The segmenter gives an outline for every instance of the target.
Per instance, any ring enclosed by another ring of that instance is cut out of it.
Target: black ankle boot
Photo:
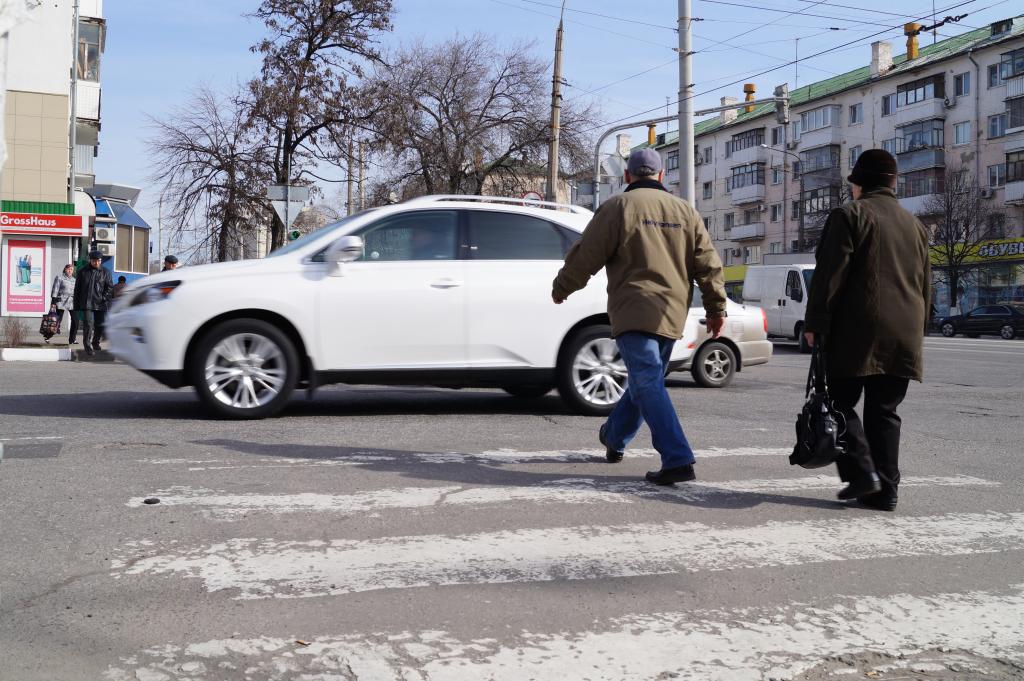
[[[880,480],[877,474],[873,472],[867,476],[850,483],[837,494],[839,500],[848,500],[877,493],[881,491],[882,488]]]

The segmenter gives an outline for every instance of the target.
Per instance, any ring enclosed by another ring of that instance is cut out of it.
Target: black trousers
[[[906,395],[910,379],[885,375],[875,375],[864,377],[833,379],[830,386],[830,392],[836,406],[845,416],[847,429],[845,437],[848,452],[836,461],[840,477],[844,482],[858,481],[873,472],[879,475],[884,493],[895,495],[901,477],[898,464],[901,420],[896,411]],[[859,417],[854,408],[864,393],[863,420]]]
[[[70,325],[69,336],[69,343],[74,343],[77,336],[78,324],[78,320],[74,312],[70,310],[60,309],[57,310],[58,318],[58,333],[60,333],[60,328],[66,314],[68,316]]]
[[[99,349],[104,330],[105,315],[105,311],[101,310],[85,310],[83,317],[83,347],[90,348]]]

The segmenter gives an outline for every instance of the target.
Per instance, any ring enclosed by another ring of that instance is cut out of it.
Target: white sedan
[[[312,390],[327,383],[425,385],[452,387],[496,387],[520,397],[540,396],[555,388],[577,414],[608,414],[624,391],[626,372],[610,334],[603,273],[562,305],[551,303],[551,283],[567,251],[589,221],[592,213],[579,207],[553,206],[487,197],[426,197],[357,214],[302,238],[260,260],[221,263],[162,272],[134,283],[118,300],[108,316],[107,333],[114,355],[171,388],[190,386],[216,416],[261,419],[281,410],[297,386]],[[680,342],[673,356],[674,366],[683,366],[695,350]]]

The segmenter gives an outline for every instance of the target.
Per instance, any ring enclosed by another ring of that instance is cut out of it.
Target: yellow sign
[[[975,264],[1024,259],[1024,238],[1019,237],[1010,239],[988,240],[981,242],[975,247],[971,251],[964,260],[965,263]],[[940,247],[932,246],[932,264],[940,266],[947,262]]]

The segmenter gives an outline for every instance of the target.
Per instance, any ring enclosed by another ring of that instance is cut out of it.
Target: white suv
[[[579,207],[470,196],[433,196],[362,212],[302,238],[262,259],[183,268],[154,275],[137,282],[119,298],[108,318],[107,332],[114,355],[170,387],[193,386],[204,403],[217,415],[236,418],[263,418],[283,409],[295,387],[311,389],[327,383],[426,385],[452,387],[498,387],[515,396],[537,397],[555,388],[576,413],[596,415],[609,413],[623,392],[627,372],[610,336],[604,274],[560,306],[551,302],[551,284],[569,247],[579,236],[593,214]],[[672,359],[680,368],[695,350],[680,342]]]

